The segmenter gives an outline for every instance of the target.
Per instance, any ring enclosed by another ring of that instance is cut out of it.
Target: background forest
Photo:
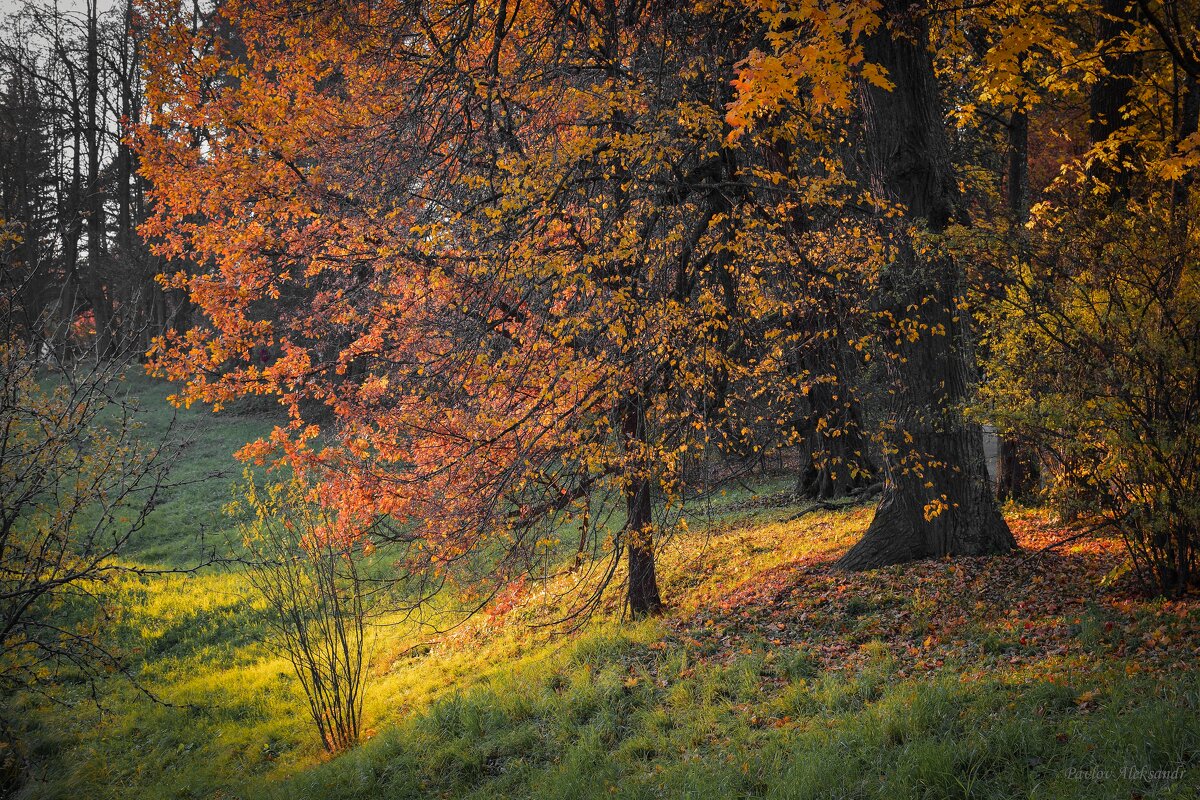
[[[233,796],[1193,797],[1200,788],[1200,230],[1200,5],[1187,0],[792,1],[442,0],[29,3],[6,8],[0,32],[0,481],[0,796]]]

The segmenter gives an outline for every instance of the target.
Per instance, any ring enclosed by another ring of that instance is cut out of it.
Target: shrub
[[[248,474],[244,500],[253,517],[241,527],[250,583],[267,605],[273,644],[289,659],[302,686],[313,719],[325,748],[333,754],[353,746],[359,738],[368,656],[367,638],[368,594],[361,566],[364,544],[339,538],[328,512],[310,500],[306,487],[297,479],[260,488]]]
[[[982,393],[999,428],[1035,441],[1052,466],[1049,495],[1072,515],[1098,512],[1124,535],[1135,568],[1152,590],[1175,595],[1200,580],[1200,353],[1200,283],[1195,260],[1195,227],[1173,221],[1181,212],[1169,206],[1170,194],[1159,192],[1115,208],[1100,200],[1081,198],[1041,210],[1019,255],[1008,254],[1011,277],[993,299],[987,324],[989,380]]]

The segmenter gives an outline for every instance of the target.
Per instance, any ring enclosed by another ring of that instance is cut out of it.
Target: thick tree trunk
[[[888,362],[895,385],[889,386],[891,430],[884,454],[885,486],[882,501],[863,539],[838,562],[844,569],[866,569],[930,556],[999,554],[1015,547],[1014,540],[996,505],[985,467],[981,428],[963,420],[959,410],[973,383],[973,353],[968,328],[958,309],[958,270],[952,259],[914,243],[911,227],[941,233],[951,221],[954,181],[924,21],[918,7],[899,0],[883,5],[884,25],[866,41],[867,59],[886,68],[893,91],[864,87],[863,99],[871,188],[880,197],[903,204],[907,213],[898,218],[881,216],[880,223],[889,239],[892,258],[883,275],[883,314],[894,319]]]
[[[635,617],[645,617],[660,613],[663,607],[656,578],[653,532],[651,484],[643,465],[636,464],[631,467],[635,475],[626,490],[627,521],[624,532],[624,542],[628,555],[628,572],[627,599],[630,614]],[[622,427],[627,452],[638,453],[645,441],[645,421],[641,398],[634,398],[626,402],[622,415]],[[634,460],[640,460],[640,453]]]

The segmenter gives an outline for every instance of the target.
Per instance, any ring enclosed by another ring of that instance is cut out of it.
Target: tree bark
[[[96,333],[96,355],[99,360],[105,360],[115,355],[115,345],[112,335],[113,310],[111,297],[107,293],[103,276],[105,249],[104,191],[100,175],[100,92],[98,10],[94,0],[88,4],[86,96],[87,100],[85,137],[87,145],[88,175],[86,191],[88,272],[83,287],[93,311]]]
[[[868,486],[875,481],[875,469],[869,460],[870,445],[863,431],[858,403],[853,394],[840,350],[846,346],[840,338],[822,343],[816,353],[806,359],[808,372],[812,375],[827,375],[832,382],[817,380],[812,383],[808,396],[812,411],[806,435],[809,455],[797,483],[797,496],[825,500],[849,495],[854,490]]]
[[[657,584],[654,550],[651,485],[643,465],[636,463],[626,467],[634,472],[626,491],[627,519],[624,534],[628,558],[627,602],[630,614],[639,618],[658,614],[664,609]],[[633,461],[641,461],[640,451],[645,442],[645,420],[641,398],[635,397],[627,401],[622,412],[622,427],[627,452],[636,454]]]
[[[881,214],[878,221],[892,254],[882,278],[882,315],[893,319],[894,329],[884,332],[891,351],[885,354],[894,382],[889,388],[890,431],[884,449],[884,495],[866,534],[837,564],[844,569],[866,569],[927,557],[1002,553],[1015,547],[1015,541],[998,510],[987,475],[980,427],[964,420],[959,410],[974,381],[973,352],[967,322],[959,316],[958,269],[953,259],[914,242],[914,228],[941,234],[951,222],[955,185],[931,57],[927,48],[928,32],[921,7],[899,0],[883,4],[883,26],[866,40],[866,59],[884,67],[895,88],[888,92],[869,85],[862,92],[870,187],[877,196],[902,204],[906,212],[897,217]],[[904,334],[916,329],[915,340]]]
[[[1024,439],[1013,436],[1005,436],[1000,439],[999,448],[998,470],[996,494],[998,499],[1020,501],[1030,498],[1040,485],[1040,471],[1036,454],[1031,446]]]
[[[1027,256],[1024,234],[1029,215],[1028,142],[1029,121],[1027,113],[1021,108],[1013,112],[1008,127],[1008,159],[1007,204],[1018,251],[1023,261]],[[1031,497],[1041,485],[1037,453],[1025,439],[1010,435],[1001,437],[996,492],[999,500],[1022,500]]]
[[[1099,19],[1098,38],[1101,48],[1101,73],[1090,94],[1090,111],[1089,134],[1094,143],[1103,142],[1123,127],[1122,108],[1129,102],[1134,86],[1134,76],[1138,67],[1138,55],[1122,45],[1122,38],[1131,34],[1136,26],[1130,0],[1102,0],[1101,12],[1105,15]],[[1132,146],[1129,142],[1119,144],[1111,161],[1096,160],[1089,169],[1090,176],[1111,186],[1109,201],[1114,208],[1122,205],[1129,197],[1129,174],[1124,164],[1134,156]]]

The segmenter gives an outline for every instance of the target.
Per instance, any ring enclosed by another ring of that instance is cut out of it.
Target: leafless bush
[[[46,690],[66,671],[88,679],[122,668],[100,637],[95,615],[105,610],[99,599],[106,584],[135,568],[117,558],[141,528],[167,486],[168,470],[181,445],[170,441],[170,433],[151,442],[139,428],[137,401],[127,396],[120,379],[130,360],[45,362],[52,350],[38,328],[18,325],[16,309],[23,286],[0,280],[0,548],[0,696],[21,688]]]
[[[108,613],[105,590],[117,577],[134,572],[162,571],[137,568],[119,559],[132,538],[141,530],[162,493],[170,488],[166,476],[181,444],[172,442],[170,433],[150,441],[140,427],[137,404],[122,386],[121,377],[131,358],[117,357],[104,361],[61,361],[45,320],[29,325],[21,303],[26,287],[13,272],[0,272],[0,698],[13,697],[17,691],[34,691],[61,702],[64,696],[57,690],[65,680],[91,687],[91,698],[99,703],[98,680],[115,672],[131,677],[124,661],[103,634]],[[0,763],[0,794],[15,787],[21,778],[16,735],[0,712],[0,742],[5,745]]]
[[[310,711],[326,750],[337,753],[354,745],[359,736],[368,657],[367,626],[369,599],[368,583],[362,571],[363,545],[337,538],[329,512],[308,500],[305,486],[296,480],[260,487],[248,477],[244,503],[253,518],[241,526],[247,556],[250,583],[267,604],[274,645],[290,660],[308,701]]]

